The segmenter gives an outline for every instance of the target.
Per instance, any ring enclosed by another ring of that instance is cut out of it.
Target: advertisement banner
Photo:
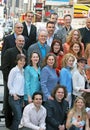
[[[75,4],[74,7],[74,18],[85,18],[90,17],[90,4]]]
[[[46,0],[45,4],[48,5],[56,5],[65,4],[69,4],[69,0]]]

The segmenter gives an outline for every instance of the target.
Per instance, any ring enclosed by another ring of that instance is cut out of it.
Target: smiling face
[[[33,53],[31,57],[32,66],[33,65],[37,65],[39,61],[39,55],[37,53]]]
[[[33,13],[28,12],[25,18],[25,19],[27,23],[31,23],[34,16]]]
[[[73,34],[72,39],[73,41],[77,41],[79,37],[79,35],[78,31],[74,31]]]
[[[25,63],[26,63],[25,58],[22,58],[18,60],[17,63],[17,65],[20,66],[18,67],[22,69],[24,67]]]
[[[82,109],[85,105],[83,100],[82,99],[78,99],[76,103],[75,104],[76,108],[78,109]]]
[[[80,48],[79,44],[77,44],[75,43],[72,48],[73,52],[76,54],[78,54],[80,50]]]
[[[84,70],[86,64],[85,61],[79,61],[77,64],[79,69]]]
[[[55,62],[54,56],[49,56],[47,60],[47,65],[51,67],[53,67]]]
[[[54,24],[48,23],[47,28],[46,26],[48,33],[48,34],[53,35],[54,33],[55,28],[55,24],[53,23]]]
[[[67,61],[67,66],[69,67],[73,67],[74,60],[73,57],[69,57],[69,59]]]
[[[58,102],[62,102],[61,101],[64,97],[64,89],[63,88],[59,88],[56,92],[55,97]]]
[[[41,31],[38,37],[38,41],[43,45],[46,41],[47,39],[47,32],[43,31]]]
[[[57,41],[53,46],[54,53],[58,53],[60,49],[60,45]]]
[[[66,16],[64,19],[64,23],[66,27],[70,27],[71,25],[72,18],[70,16]]]
[[[38,94],[37,96],[36,94],[33,100],[34,105],[38,108],[40,108],[40,107],[42,103],[42,96]]]

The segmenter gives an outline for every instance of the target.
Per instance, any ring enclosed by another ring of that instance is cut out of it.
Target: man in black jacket
[[[34,15],[32,11],[27,11],[25,15],[25,22],[22,23],[24,27],[22,35],[23,34],[25,37],[26,35],[29,39],[29,43],[28,48],[31,44],[36,43],[37,34],[37,30],[35,25],[32,24],[32,20]]]
[[[69,105],[67,101],[65,99],[67,95],[66,88],[64,86],[58,85],[54,88],[52,95],[53,99],[54,100],[49,100],[45,102],[44,107],[45,107],[47,111],[46,124],[46,130],[63,130],[67,129],[65,127],[67,115],[67,110],[68,112]]]
[[[87,18],[86,21],[86,27],[81,28],[79,29],[81,34],[82,40],[82,41],[84,44],[84,45],[86,49],[86,45],[89,43],[90,45],[90,18]]]

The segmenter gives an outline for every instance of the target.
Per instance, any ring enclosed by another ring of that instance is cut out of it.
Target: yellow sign
[[[85,18],[90,17],[90,4],[75,4],[74,7],[74,18]]]

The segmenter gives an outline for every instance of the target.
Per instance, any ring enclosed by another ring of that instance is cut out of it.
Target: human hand
[[[75,122],[72,123],[73,125],[79,128],[80,128],[81,125],[80,122],[75,121]]]
[[[32,103],[32,101],[31,97],[28,97],[28,103]]]
[[[45,130],[42,128],[38,129],[41,130]]]
[[[15,94],[13,95],[14,99],[15,100],[19,100],[20,98]]]
[[[65,126],[63,125],[59,125],[59,130],[65,130]]]
[[[51,96],[49,96],[48,98],[49,100],[53,100],[55,99]]]

